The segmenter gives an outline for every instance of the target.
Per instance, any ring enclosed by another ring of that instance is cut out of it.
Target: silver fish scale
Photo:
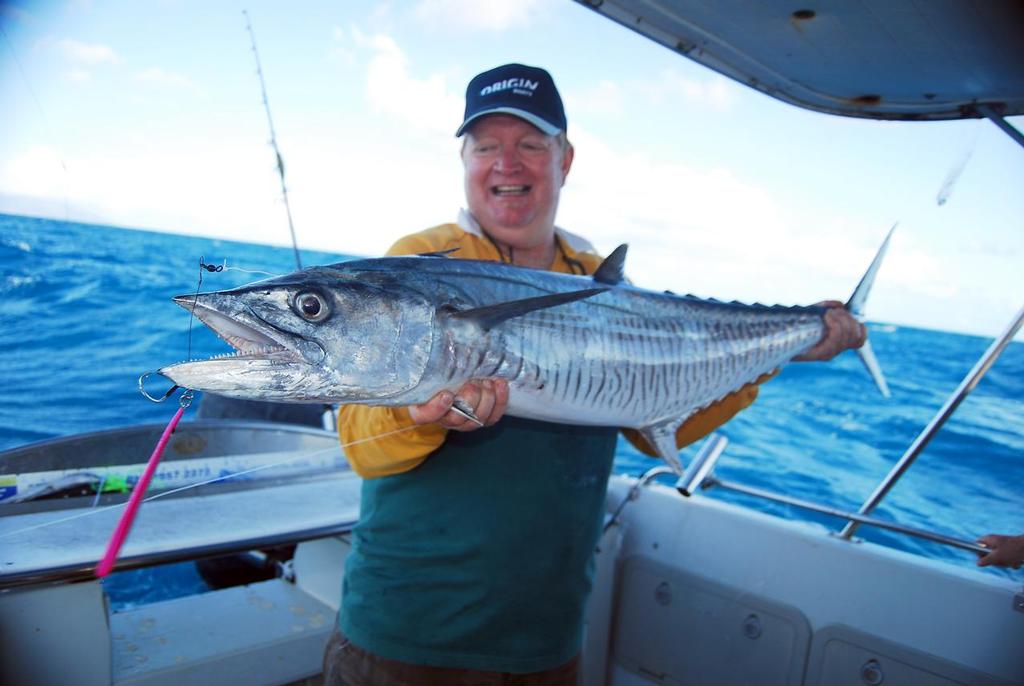
[[[689,415],[785,363],[817,342],[824,333],[823,307],[771,307],[702,300],[694,297],[658,294],[621,285],[588,299],[533,312],[505,321],[487,335],[452,344],[448,378],[503,377],[511,383],[509,414],[562,422],[640,428]],[[552,293],[594,287],[594,282],[587,278],[497,267],[489,263],[458,260],[438,260],[437,280],[445,282],[460,309],[474,308]]]

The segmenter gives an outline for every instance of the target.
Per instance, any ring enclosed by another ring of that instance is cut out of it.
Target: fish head
[[[174,297],[175,302],[190,311],[236,351],[204,361],[190,361],[165,367],[159,371],[179,386],[242,399],[293,402],[328,402],[386,404],[386,398],[413,389],[424,375],[430,355],[436,311],[427,299],[403,285],[324,267],[319,267],[229,290]]]

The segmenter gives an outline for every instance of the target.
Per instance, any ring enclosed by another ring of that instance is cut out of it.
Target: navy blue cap
[[[472,79],[467,88],[464,121],[455,134],[461,137],[471,123],[486,115],[500,113],[516,116],[530,123],[549,136],[566,130],[567,123],[562,100],[551,76],[545,69],[518,64],[507,64],[481,73]]]

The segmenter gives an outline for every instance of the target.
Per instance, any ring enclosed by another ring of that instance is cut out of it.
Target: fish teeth
[[[270,345],[266,345],[257,347],[240,349],[211,356],[208,360],[219,360],[246,357],[268,355],[281,352],[286,352],[288,349],[282,346]]]

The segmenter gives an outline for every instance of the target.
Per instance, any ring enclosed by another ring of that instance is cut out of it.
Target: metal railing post
[[[1002,334],[996,338],[949,398],[925,428],[917,437],[892,469],[858,511],[859,515],[867,515],[878,505],[899,479],[909,468],[920,453],[965,398],[974,388],[1007,346],[1024,322],[1024,307],[1022,307]],[[859,526],[859,522],[850,520],[839,535],[845,539],[849,539]]]

